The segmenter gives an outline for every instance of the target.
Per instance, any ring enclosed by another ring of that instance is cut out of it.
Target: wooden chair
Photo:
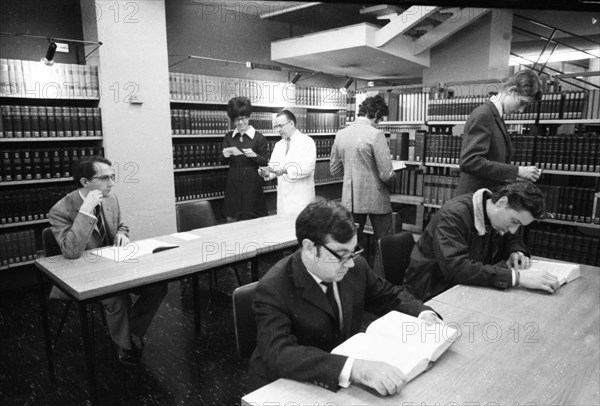
[[[65,294],[56,287],[53,286],[50,298],[53,299],[65,300],[65,306],[56,333],[55,337],[52,343],[52,349],[56,346],[73,301]],[[42,235],[44,254],[45,257],[60,255],[62,254],[60,247],[53,234],[51,227],[48,227],[42,230]],[[101,303],[97,302],[100,307],[100,313],[102,316],[102,322],[105,327],[106,323]],[[93,337],[94,332],[93,327],[93,321],[90,325],[90,331]],[[93,317],[93,306],[91,306],[92,312]]]
[[[179,204],[176,209],[177,225],[178,232],[184,232],[216,225],[217,221],[209,201],[198,201],[187,203]],[[182,283],[182,290],[179,298],[182,300],[191,279],[195,282],[198,280],[193,278],[187,278]],[[213,279],[218,288],[216,270],[209,271],[209,285],[212,293]],[[237,268],[233,267],[238,284],[242,285],[240,277]]]
[[[257,332],[255,314],[253,307],[253,300],[255,288],[258,282],[253,282],[235,289],[232,296],[233,310],[233,314],[237,351],[240,358],[249,359],[256,346],[256,340]]]
[[[392,284],[402,286],[406,270],[410,262],[410,256],[415,243],[412,233],[406,231],[382,237],[378,242],[379,246],[379,251],[385,278]]]

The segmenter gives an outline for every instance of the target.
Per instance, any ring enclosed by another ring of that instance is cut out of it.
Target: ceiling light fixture
[[[43,57],[40,61],[43,63],[47,66],[53,66],[54,64],[54,57],[56,52],[57,46],[57,44],[52,40],[50,40],[50,43],[47,50],[45,57]]]
[[[302,75],[302,73],[300,72],[296,72],[295,75],[290,82],[293,85],[295,85],[300,79]]]
[[[353,82],[355,80],[352,78],[348,78],[345,84],[341,89],[340,87],[340,92],[343,94],[347,94],[348,89]]]

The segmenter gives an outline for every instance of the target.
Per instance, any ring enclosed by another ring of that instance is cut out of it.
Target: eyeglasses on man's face
[[[331,254],[342,264],[344,264],[351,260],[355,259],[365,250],[361,248],[361,247],[357,245],[352,253],[341,255],[335,251],[328,247],[323,243],[318,241],[315,243],[323,247]]]
[[[114,182],[116,178],[114,173],[110,175],[96,176],[91,177],[93,178],[91,179],[97,179],[102,182],[107,182],[110,180]]]
[[[273,129],[277,130],[280,129],[281,129],[291,122],[291,120],[285,123],[281,124],[277,124],[273,125]]]
[[[241,117],[237,117],[233,119],[234,124],[237,124],[241,122],[246,122],[250,119],[249,118],[248,116],[239,116]]]

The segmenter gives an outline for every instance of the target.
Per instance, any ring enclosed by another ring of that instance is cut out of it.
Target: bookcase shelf
[[[63,177],[61,178],[44,179],[28,180],[16,181],[4,182],[0,182],[0,187],[5,187],[19,185],[36,185],[46,183],[54,183],[71,181],[74,180],[70,177]]]
[[[174,169],[175,174],[176,173],[187,172],[204,171],[215,170],[227,169],[230,167],[227,165],[221,165],[219,166],[207,166],[203,167],[185,168],[180,168]]]
[[[51,206],[73,188],[71,169],[73,162],[87,156],[104,154],[102,145],[103,133],[101,111],[98,105],[100,96],[96,66],[57,63],[50,69],[36,61],[0,58],[3,73],[9,73],[0,80],[0,101],[1,107],[0,143],[2,151],[0,155],[0,188],[2,192],[2,219],[5,223],[0,225],[0,269],[14,268],[33,263],[32,259],[38,255],[42,247],[41,229],[49,223],[45,218]]]
[[[570,176],[596,177],[600,177],[600,172],[593,172],[573,171],[555,170],[547,169],[543,169],[542,174],[552,174]]]
[[[424,166],[434,167],[438,167],[453,168],[458,169],[460,168],[459,164],[447,163],[440,163],[426,162],[425,161]]]
[[[570,226],[583,227],[593,229],[600,230],[600,225],[591,223],[579,222],[561,220],[551,219],[543,219],[538,221],[551,224],[566,225]]]
[[[50,220],[46,219],[37,219],[39,220],[34,220],[19,222],[12,223],[0,224],[0,229],[14,228],[19,227],[31,225],[42,224],[46,224]]]
[[[34,138],[30,137],[26,138],[22,137],[16,138],[0,138],[0,143],[30,142],[62,142],[85,141],[101,141],[103,138],[100,136],[84,136],[82,137],[36,137]]]
[[[390,198],[391,203],[404,204],[418,205],[422,205],[424,201],[424,197],[422,196],[408,195],[396,194],[392,194],[391,193]]]
[[[560,124],[558,125],[565,124],[595,124],[600,125],[600,120],[598,119],[556,119],[552,120],[546,119],[540,119],[538,123],[539,124]]]

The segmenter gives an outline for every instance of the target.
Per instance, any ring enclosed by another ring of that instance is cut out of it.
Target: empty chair
[[[415,243],[412,233],[404,231],[382,237],[378,242],[383,271],[386,280],[395,285],[403,285],[405,272],[410,262],[410,256]]]
[[[253,299],[256,286],[258,282],[253,282],[235,289],[232,296],[233,310],[233,314],[237,352],[240,357],[246,359],[250,357],[256,346],[256,337],[257,333],[255,315],[253,307]]]
[[[209,201],[195,201],[197,202],[184,203],[177,205],[176,213],[177,221],[177,228],[178,232],[184,232],[200,228],[210,227],[216,225],[217,223],[212,207]],[[212,280],[216,280],[216,270],[212,270],[209,272],[210,280],[210,286],[212,290]],[[182,299],[189,283],[189,279],[185,279],[180,297]],[[233,267],[237,281],[240,286],[242,285],[240,277],[237,269]]]

